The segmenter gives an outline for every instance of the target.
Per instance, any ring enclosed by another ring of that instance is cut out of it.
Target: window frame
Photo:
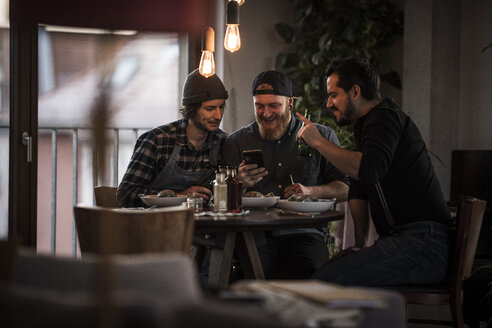
[[[199,43],[202,28],[208,25],[210,2],[200,0],[148,0],[144,1],[126,0],[87,0],[83,2],[75,2],[63,0],[16,0],[10,2],[10,69],[10,139],[9,162],[9,240],[18,240],[23,246],[36,247],[37,217],[37,166],[38,154],[37,150],[38,134],[38,24],[111,29],[131,29],[135,30],[164,32],[168,31],[189,33],[189,67],[197,66],[199,55]],[[27,162],[27,150],[21,139],[24,132],[31,136],[32,152],[31,162]]]

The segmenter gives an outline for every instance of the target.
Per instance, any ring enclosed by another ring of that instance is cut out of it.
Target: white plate
[[[180,205],[187,200],[187,197],[183,196],[182,198],[181,196],[175,197],[157,197],[157,195],[146,195],[144,196],[140,196],[145,205],[150,206],[156,206],[160,207],[171,206],[176,206]]]
[[[302,202],[283,200],[278,200],[278,204],[281,209],[285,210],[310,213],[328,211],[336,201],[335,197],[332,199],[321,199],[317,202]]]
[[[280,197],[279,196],[275,196],[273,197],[243,197],[242,199],[242,203],[243,207],[248,208],[264,208],[272,206],[276,204]]]

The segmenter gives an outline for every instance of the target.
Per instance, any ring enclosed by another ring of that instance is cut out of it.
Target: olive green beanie
[[[184,106],[195,103],[200,103],[208,100],[217,99],[228,99],[228,94],[222,82],[219,77],[215,74],[207,78],[199,74],[198,68],[188,75],[184,84],[183,90],[183,94],[182,105]]]

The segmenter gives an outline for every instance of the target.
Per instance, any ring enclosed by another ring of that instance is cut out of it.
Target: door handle
[[[32,138],[27,132],[23,132],[22,137],[22,142],[27,148],[27,161],[28,163],[32,162]]]

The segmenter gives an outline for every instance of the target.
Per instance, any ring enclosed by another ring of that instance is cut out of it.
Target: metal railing
[[[86,127],[82,128],[50,127],[44,126],[39,128],[40,132],[45,131],[51,132],[51,148],[52,152],[51,161],[52,178],[51,185],[51,222],[50,251],[53,255],[56,251],[57,205],[57,188],[58,136],[61,131],[66,132],[71,130],[72,136],[72,164],[73,162],[72,183],[73,192],[72,201],[72,206],[75,206],[79,201],[78,193],[79,187],[79,153],[80,143],[79,132],[82,130],[91,131],[94,129]],[[138,137],[140,130],[147,130],[138,128],[106,128],[111,131],[113,135],[112,156],[112,179],[113,185],[118,185],[119,169],[120,131],[133,131],[133,136],[132,145],[134,145]],[[98,185],[100,178],[96,161],[94,138],[91,143],[93,156],[92,157],[92,188]],[[72,256],[76,257],[77,251],[77,234],[75,220],[72,212]]]
[[[72,142],[72,207],[76,205],[79,201],[79,166],[81,159],[84,155],[79,155],[81,149],[81,143],[84,143],[82,147],[88,147],[92,152],[92,186],[88,181],[85,187],[90,188],[93,196],[93,189],[101,180],[97,167],[94,142],[91,132],[94,128],[86,127],[61,127],[39,126],[39,135],[47,136],[51,135],[51,187],[50,194],[51,198],[50,209],[50,251],[53,255],[57,250],[57,213],[57,198],[59,190],[57,189],[58,169],[58,157],[60,148],[59,137],[60,133],[66,134],[71,134]],[[112,163],[110,163],[112,174],[111,180],[113,185],[117,185],[119,178],[119,159],[121,147],[121,135],[122,131],[129,131],[132,135],[131,140],[125,140],[125,143],[133,147],[135,144],[140,132],[148,130],[151,128],[118,128],[110,127],[106,129],[112,132],[112,150],[111,155]],[[77,254],[77,234],[75,222],[72,211],[71,223],[72,227],[71,232],[71,253],[74,258]],[[82,131],[87,131],[87,141],[81,141],[80,135]],[[9,127],[0,126],[3,130]],[[43,172],[38,173],[43,175]]]

